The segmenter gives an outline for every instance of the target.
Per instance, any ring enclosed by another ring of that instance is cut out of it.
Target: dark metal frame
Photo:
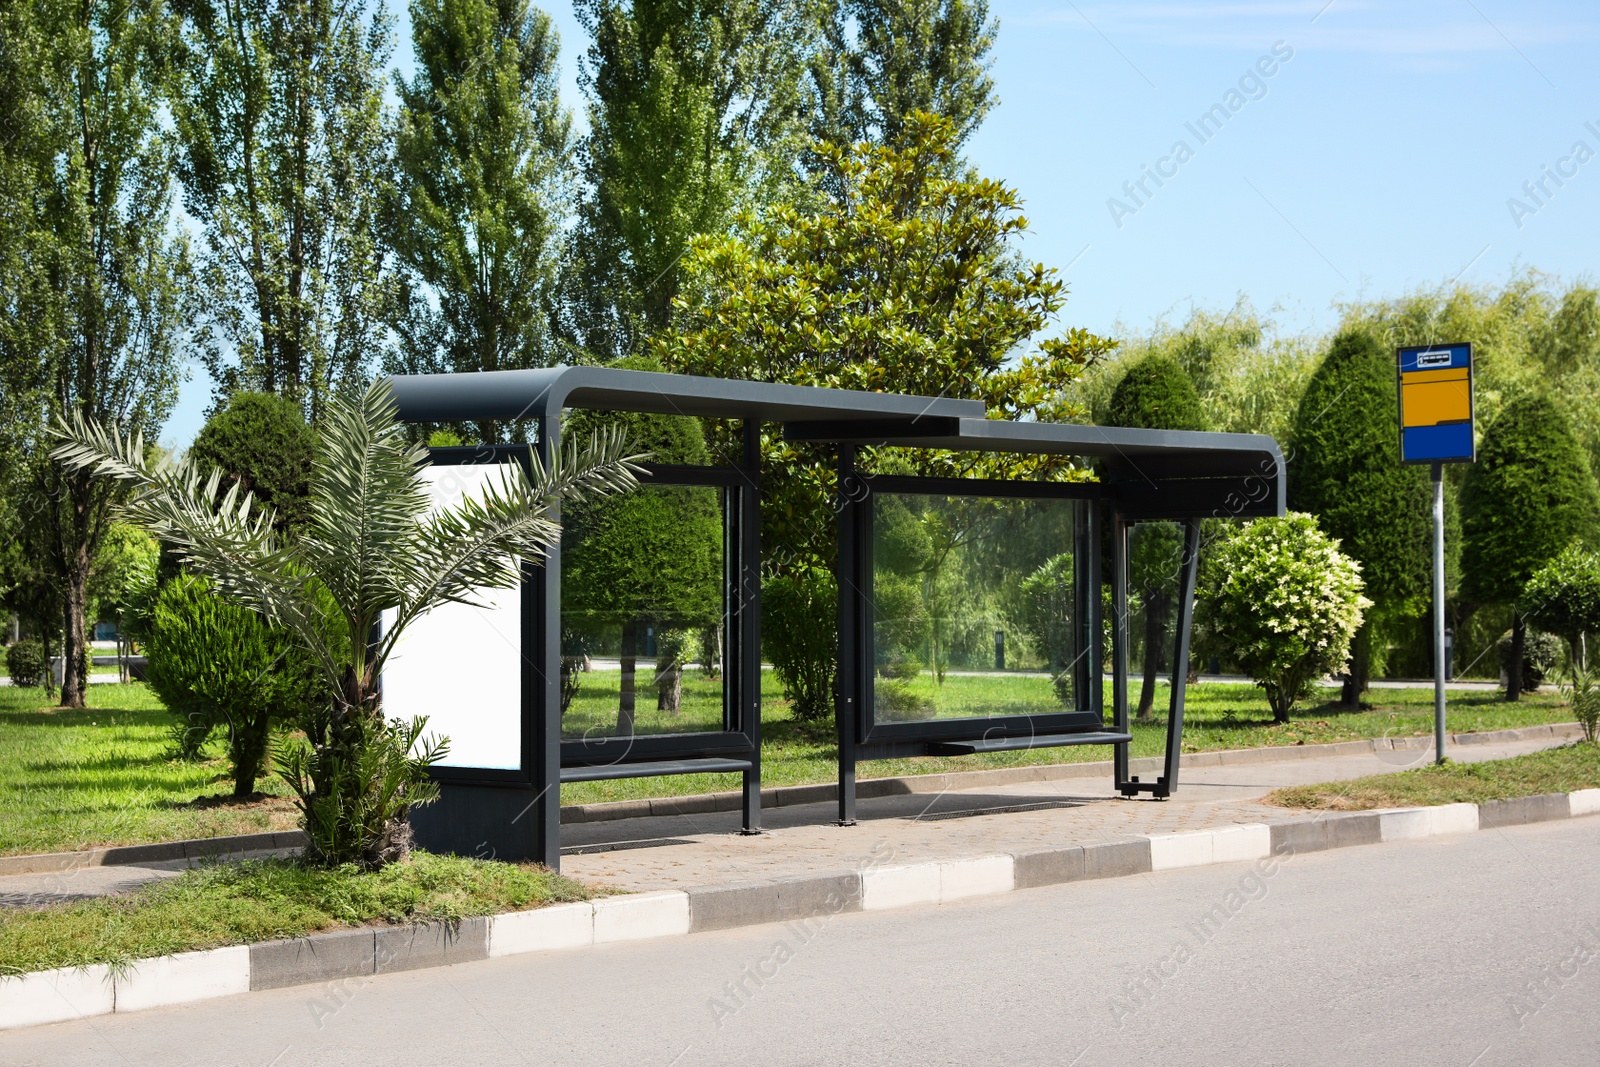
[[[858,581],[864,561],[870,568],[870,484],[853,467],[857,446],[878,445],[1098,458],[1101,481],[1088,485],[907,479],[920,492],[1085,500],[1076,537],[1080,617],[1088,616],[1086,709],[1049,717],[1058,733],[1033,737],[1038,717],[975,721],[1004,744],[1115,743],[1118,789],[1167,796],[1176,786],[1182,722],[1182,676],[1174,679],[1166,774],[1152,784],[1128,777],[1126,657],[1126,524],[1139,519],[1180,519],[1190,524],[1175,663],[1185,665],[1200,519],[1284,513],[1283,460],[1273,440],[1255,435],[1189,433],[988,420],[982,402],[859,392],[590,367],[410,376],[391,379],[403,421],[528,420],[536,429],[534,452],[547,467],[560,446],[561,416],[566,407],[739,419],[743,432],[740,462],[717,468],[660,468],[661,484],[718,484],[737,499],[724,513],[730,525],[728,602],[739,618],[728,630],[725,711],[725,731],[637,738],[601,744],[562,739],[560,717],[560,544],[523,570],[523,661],[521,770],[440,768],[441,801],[412,813],[420,840],[431,847],[560,865],[560,783],[573,780],[711,771],[743,772],[742,826],[754,833],[760,821],[759,434],[761,424],[781,424],[789,438],[837,445],[839,464],[839,768],[841,821],[854,821],[856,761],[891,755],[975,751],[945,724],[886,724],[861,731],[861,673],[871,671],[870,649],[864,664],[860,641],[872,621]],[[1114,681],[1114,732],[1103,732],[1100,526],[1113,527],[1113,570],[1118,570],[1119,682]],[[528,460],[529,446],[464,447],[435,453],[460,463],[481,460],[485,453]],[[899,480],[877,479],[886,490]]]
[[[1114,749],[1114,776],[1117,789],[1124,797],[1148,793],[1157,798],[1168,798],[1177,788],[1181,755],[1183,720],[1194,600],[1201,533],[1201,519],[1192,517],[1184,520],[1185,538],[1180,567],[1175,640],[1163,772],[1154,783],[1130,774],[1129,743],[1117,743]],[[1129,531],[1136,522],[1118,513],[1114,505],[1109,507],[1112,535],[1113,627],[1112,644],[1113,668],[1113,729],[1119,733],[1129,733],[1128,654],[1130,649],[1128,588],[1129,580]]]

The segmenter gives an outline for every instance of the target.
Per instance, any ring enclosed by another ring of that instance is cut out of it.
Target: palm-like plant
[[[432,513],[424,474],[426,450],[407,441],[387,382],[379,381],[358,398],[333,404],[321,430],[321,452],[313,472],[312,520],[292,541],[275,534],[271,509],[259,509],[236,485],[218,501],[221,472],[202,473],[192,462],[156,462],[146,456],[142,440],[75,418],[56,427],[56,461],[120,482],[127,494],[124,515],[173,547],[188,570],[208,578],[220,593],[293,633],[319,666],[330,690],[327,720],[309,724],[310,744],[290,741],[280,753],[282,773],[298,793],[312,861],[379,866],[404,856],[410,846],[407,810],[438,795],[425,771],[444,754],[445,740],[421,737],[423,722],[384,722],[376,680],[408,624],[443,602],[474,604],[476,590],[516,586],[521,560],[539,560],[560,534],[552,505],[634,488],[638,468],[620,431],[599,430],[586,441],[570,441],[546,469],[533,457],[531,472],[514,463],[480,494]]]

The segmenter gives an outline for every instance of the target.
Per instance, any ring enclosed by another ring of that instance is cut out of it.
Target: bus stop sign
[[[1472,363],[1471,344],[1468,343],[1398,348],[1399,409],[1402,461],[1408,463],[1474,462],[1475,458]]]

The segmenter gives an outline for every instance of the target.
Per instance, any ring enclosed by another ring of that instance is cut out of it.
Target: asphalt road
[[[1272,865],[1240,864],[1027,891],[950,905],[819,918],[809,928],[774,926],[478,963],[333,986],[306,987],[0,1034],[0,1064],[100,1065],[513,1064],[654,1067],[729,1064],[1220,1065],[1583,1065],[1600,1064],[1600,1030],[1593,1022],[1600,972],[1600,817],[1291,857]]]

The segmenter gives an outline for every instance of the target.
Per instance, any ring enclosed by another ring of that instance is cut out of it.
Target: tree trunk
[[[1148,723],[1154,721],[1153,704],[1161,662],[1164,655],[1165,615],[1170,605],[1171,598],[1164,595],[1154,595],[1146,598],[1144,607],[1145,621],[1145,635],[1143,665],[1143,678],[1136,716],[1136,721]]]
[[[64,617],[63,653],[62,706],[72,708],[85,708],[88,679],[83,667],[87,634],[87,588],[88,576],[87,553],[80,545],[67,575],[68,585]]]
[[[1523,687],[1523,669],[1526,641],[1526,624],[1523,616],[1520,612],[1513,610],[1512,642],[1510,660],[1507,669],[1508,680],[1505,699],[1509,702],[1519,702]]]
[[[636,700],[636,662],[638,647],[638,623],[631,620],[623,624],[621,648],[621,677],[616,735],[625,737],[634,735]]]
[[[1370,688],[1372,624],[1369,618],[1362,622],[1352,639],[1349,670],[1343,677],[1341,696],[1341,706],[1348,708],[1358,708],[1362,694]]]
[[[657,704],[658,710],[674,716],[680,714],[682,687],[683,663],[681,658],[675,657],[666,662],[658,661],[654,682],[657,688]]]

